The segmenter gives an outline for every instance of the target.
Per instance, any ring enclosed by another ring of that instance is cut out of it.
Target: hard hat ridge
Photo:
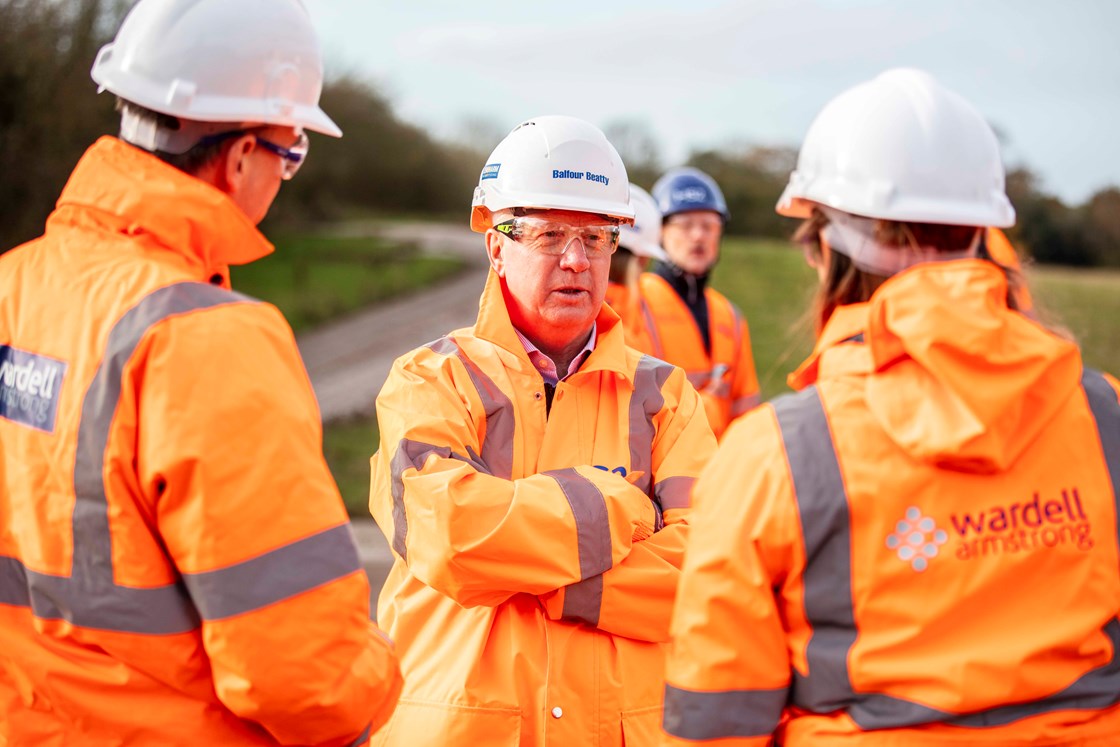
[[[90,72],[100,91],[108,90],[128,102],[165,115],[196,123],[252,123],[302,128],[340,137],[339,127],[317,106],[324,79],[319,42],[306,9],[300,0],[140,0],[127,15],[114,40],[101,48]]]
[[[600,130],[586,121],[568,116],[552,115],[533,118],[519,124],[494,149],[482,169],[472,202],[471,228],[482,233],[492,226],[491,216],[495,211],[511,208],[527,208],[568,210],[606,215],[625,223],[633,222],[634,212],[629,203],[629,185],[625,167],[619,155]]]
[[[893,69],[844,92],[827,103],[811,124],[800,151],[797,166],[775,209],[782,215],[807,218],[814,203],[862,216],[878,219],[943,224],[1005,227],[1014,224],[1014,210],[1005,193],[1005,177],[997,139],[984,117],[963,97],[939,84],[930,74],[915,69]]]
[[[671,169],[654,183],[652,193],[664,218],[683,212],[705,210],[719,213],[725,222],[729,220],[730,216],[724,196],[715,180],[704,172],[696,168],[687,166]]]

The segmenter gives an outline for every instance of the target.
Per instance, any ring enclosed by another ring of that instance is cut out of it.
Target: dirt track
[[[356,313],[299,336],[298,343],[319,402],[324,423],[373,412],[375,398],[396,358],[414,348],[440,337],[453,329],[469,325],[475,320],[487,268],[481,236],[464,227],[421,223],[397,224],[387,226],[353,223],[340,227],[339,232],[349,235],[372,234],[419,244],[423,251],[438,254],[452,254],[468,259],[467,269],[456,277],[420,292]]]

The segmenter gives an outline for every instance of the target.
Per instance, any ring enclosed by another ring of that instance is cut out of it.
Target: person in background
[[[712,428],[718,439],[732,420],[760,403],[760,394],[745,317],[726,297],[709,286],[710,275],[720,255],[721,239],[729,215],[723,194],[712,178],[698,169],[683,167],[666,172],[653,186],[653,195],[663,215],[662,244],[669,260],[658,264],[653,272],[643,273],[640,282],[642,296],[653,317],[648,329],[656,351],[663,353],[663,360],[683,368],[701,395]]]
[[[641,296],[639,281],[641,274],[647,270],[651,260],[667,261],[667,256],[660,244],[662,215],[651,195],[636,184],[630,184],[630,203],[635,213],[634,225],[623,225],[620,230],[619,247],[611,259],[606,302],[622,319],[627,345],[664,360],[664,353],[651,335],[653,320],[648,305]]]
[[[471,229],[483,234],[491,268],[475,323],[398,358],[376,402],[381,446],[372,461],[370,509],[394,552],[395,561],[380,595],[377,616],[398,644],[406,686],[396,713],[376,743],[406,747],[461,745],[649,746],[658,740],[665,646],[687,528],[689,494],[694,478],[716,447],[699,398],[681,370],[627,347],[619,317],[602,304],[621,225],[634,220],[626,171],[613,145],[591,124],[571,117],[547,116],[524,121],[499,143],[482,170],[473,200]]]
[[[804,220],[799,235],[821,280],[815,305],[821,327],[815,351],[790,379],[798,393],[778,398],[734,424],[694,489],[696,508],[673,625],[665,704],[665,745],[821,745],[1112,745],[1120,732],[1120,576],[1117,534],[1120,476],[1120,405],[1116,380],[1084,366],[1078,348],[1017,310],[1017,291],[1003,267],[978,253],[985,229],[1014,224],[996,137],[974,106],[921,71],[897,68],[844,92],[827,104],[810,126],[777,212]]]
[[[92,79],[119,98],[121,137],[103,137],[90,147],[75,168],[41,237],[0,256],[0,682],[0,745],[362,745],[393,709],[402,682],[391,644],[370,624],[368,586],[338,491],[322,457],[320,415],[290,329],[276,308],[230,291],[228,267],[265,257],[273,248],[257,229],[284,180],[292,178],[307,156],[307,129],[338,137],[341,131],[317,105],[323,78],[319,47],[309,15],[299,0],[139,0],[93,65]]]

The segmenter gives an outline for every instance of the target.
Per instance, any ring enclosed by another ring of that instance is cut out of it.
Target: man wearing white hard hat
[[[322,457],[319,412],[290,329],[276,308],[230,291],[228,266],[260,259],[273,249],[257,228],[284,180],[292,177],[307,155],[306,129],[337,137],[342,133],[318,106],[322,75],[319,46],[307,11],[299,0],[140,0],[93,63],[92,78],[120,100],[121,137],[101,137],[79,161],[41,237],[0,257],[0,678],[0,745],[358,745],[389,717],[402,683],[391,644],[369,622],[369,591],[340,497]]]
[[[1044,328],[1018,309],[1020,296],[1005,267],[979,251],[985,231],[1013,224],[997,139],[975,107],[922,71],[898,68],[856,86],[831,100],[812,122],[777,210],[804,220],[799,236],[821,279],[815,305],[819,333],[815,350],[789,381],[797,393],[778,398],[734,423],[696,487],[697,507],[674,620],[665,709],[666,745],[985,745],[1113,745],[1120,734],[1120,572],[1117,559],[1117,509],[1120,504],[1120,383],[1084,366],[1076,344]]]
[[[651,311],[640,290],[640,277],[652,260],[667,261],[668,257],[660,243],[662,216],[653,197],[638,185],[630,184],[630,201],[635,213],[635,223],[631,226],[623,226],[620,233],[618,250],[612,255],[606,301],[622,320],[628,346],[660,358],[651,335],[653,320]]]
[[[491,268],[475,323],[398,358],[376,403],[381,443],[372,465],[370,509],[393,549],[395,562],[379,598],[378,618],[397,642],[406,682],[400,705],[378,744],[413,747],[453,745],[649,745],[657,741],[665,644],[685,537],[690,486],[715,445],[701,402],[681,370],[626,347],[620,318],[602,302],[621,225],[634,221],[627,174],[618,154],[597,128],[571,116],[544,116],[521,123],[498,145],[482,169],[472,206],[471,227],[483,234]]]

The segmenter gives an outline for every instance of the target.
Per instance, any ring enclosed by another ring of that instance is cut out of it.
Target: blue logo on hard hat
[[[601,183],[605,186],[609,185],[610,178],[605,175],[596,173],[589,171],[574,171],[567,169],[552,169],[552,177],[555,179],[564,179],[585,180],[591,182]]]
[[[480,181],[488,179],[496,179],[498,176],[501,164],[500,163],[486,164],[481,173]]]

